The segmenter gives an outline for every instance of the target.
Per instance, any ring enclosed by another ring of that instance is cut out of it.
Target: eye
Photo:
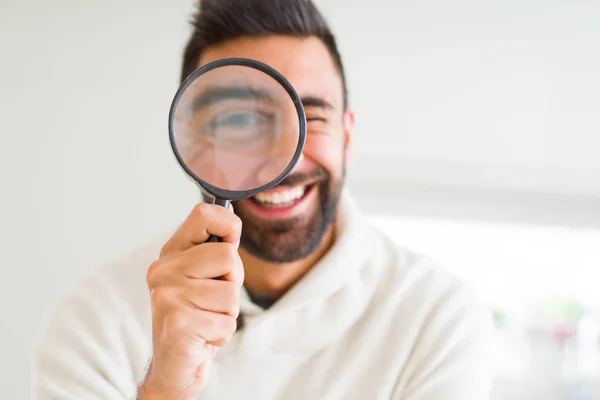
[[[235,147],[240,148],[268,143],[277,136],[278,132],[277,116],[266,110],[234,108],[236,109],[221,110],[208,120],[201,133],[205,137],[215,145],[226,147]]]
[[[240,111],[239,112],[229,113],[215,117],[210,123],[212,128],[217,128],[242,126],[246,127],[254,125],[264,124],[269,122],[270,120],[268,116],[257,112],[247,111],[248,112]]]

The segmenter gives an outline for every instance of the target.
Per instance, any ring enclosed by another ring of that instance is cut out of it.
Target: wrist
[[[143,384],[139,387],[136,400],[194,400],[197,396],[191,396],[183,392],[179,391],[169,390],[163,387],[152,380],[147,378]]]
[[[136,400],[157,400],[160,398],[164,398],[158,390],[154,389],[149,382],[145,381],[138,389]]]

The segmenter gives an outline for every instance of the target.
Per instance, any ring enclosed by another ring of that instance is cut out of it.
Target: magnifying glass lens
[[[286,88],[270,75],[258,69],[240,65],[223,65],[198,75],[182,92],[172,112],[172,141],[181,163],[194,175],[206,184],[227,191],[249,191],[265,186],[282,175],[293,161],[302,138],[297,105]]]

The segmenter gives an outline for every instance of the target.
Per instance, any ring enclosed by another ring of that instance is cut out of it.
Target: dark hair
[[[341,76],[343,88],[344,110],[347,106],[347,87],[343,64],[337,47],[335,38],[322,15],[311,0],[199,0],[198,8],[191,21],[193,31],[185,48],[181,76],[181,82],[197,68],[198,61],[203,51],[208,47],[220,44],[233,39],[244,37],[278,35],[294,36],[303,38],[314,36],[321,40],[327,48]]]

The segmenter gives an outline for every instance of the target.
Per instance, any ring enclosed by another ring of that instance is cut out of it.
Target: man
[[[247,57],[267,63],[287,77],[301,96],[308,120],[307,139],[303,156],[288,178],[272,190],[233,204],[233,210],[202,203],[195,207],[175,233],[95,272],[63,300],[53,315],[39,345],[35,358],[36,392],[38,399],[140,399],[144,400],[239,399],[419,399],[479,400],[487,397],[491,380],[488,313],[464,285],[423,257],[395,245],[381,233],[366,223],[343,185],[352,142],[354,114],[348,103],[343,65],[333,36],[314,5],[309,0],[206,0],[201,3],[184,57],[182,79],[201,65],[226,57]],[[212,234],[224,238],[222,243],[203,243]]]

